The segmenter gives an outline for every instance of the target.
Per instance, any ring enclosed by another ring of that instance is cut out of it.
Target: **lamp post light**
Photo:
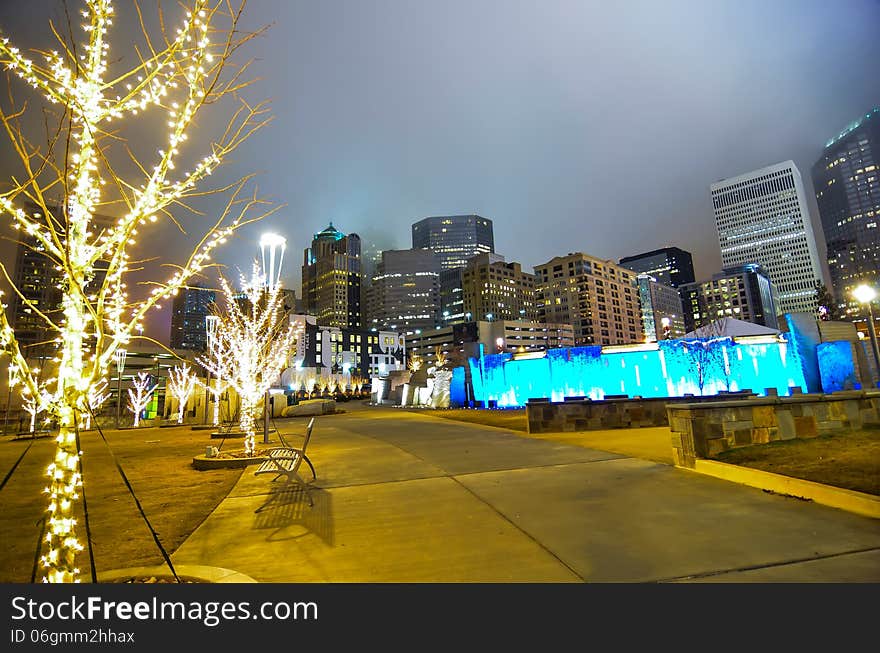
[[[219,318],[217,315],[205,315],[206,335],[206,344],[208,356],[210,357],[212,348],[213,340]],[[204,424],[207,424],[209,396],[209,389],[211,377],[211,373],[210,369],[206,369],[206,393],[205,397]],[[219,404],[219,395],[215,397],[215,403]]]
[[[266,290],[269,293],[273,292],[279,284],[284,252],[286,248],[286,239],[278,234],[270,233],[264,233],[259,242],[261,251]],[[270,393],[267,388],[264,398],[264,411],[263,444],[269,444]],[[277,267],[276,264],[276,253],[277,255]]]
[[[17,384],[16,368],[14,364],[9,364],[8,369],[8,389],[6,407],[4,418],[4,424],[3,431],[4,437],[7,433],[7,429],[8,417],[10,409],[11,393],[12,388]]]
[[[272,233],[267,233],[262,235],[259,243],[261,251],[263,271],[266,280],[267,290],[272,291],[278,285],[280,278],[281,267],[286,246],[286,239],[279,235]],[[276,253],[277,255],[277,267],[276,264]]]
[[[873,355],[874,357],[875,369],[880,376],[880,351],[878,351],[878,345],[876,332],[874,324],[874,318],[871,304],[877,296],[876,291],[870,286],[863,284],[853,289],[852,294],[858,302],[866,305],[868,313],[867,319]]]
[[[117,370],[117,392],[116,423],[116,429],[120,428],[121,395],[121,384],[122,372],[124,368],[127,351],[122,348],[116,350],[115,355]]]

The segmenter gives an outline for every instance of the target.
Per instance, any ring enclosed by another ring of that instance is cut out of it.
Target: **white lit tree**
[[[86,398],[86,404],[83,408],[82,412],[83,416],[82,419],[83,427],[87,430],[91,428],[91,422],[94,412],[102,406],[110,396],[107,381],[102,379],[96,384],[91,387]]]
[[[217,376],[222,376],[240,397],[240,429],[244,435],[244,448],[247,456],[255,453],[255,423],[262,402],[268,389],[286,367],[295,347],[298,328],[296,323],[287,319],[283,307],[283,297],[280,286],[267,287],[265,279],[255,262],[251,278],[241,277],[242,293],[235,292],[225,278],[221,277],[220,282],[226,305],[226,313],[220,316],[209,348],[205,356],[197,358],[197,362]]]
[[[127,390],[129,399],[128,408],[134,415],[134,427],[138,427],[140,422],[140,414],[145,409],[151,398],[154,391],[158,386],[158,384],[150,385],[150,378],[148,373],[144,372],[139,372],[136,379],[133,382],[134,388]]]
[[[241,31],[241,7],[232,6],[232,0],[189,0],[182,9],[179,30],[169,29],[160,11],[160,34],[151,33],[136,4],[143,37],[141,46],[133,34],[119,34],[119,52],[111,54],[110,36],[114,13],[111,0],[85,0],[82,12],[84,43],[49,26],[59,45],[55,51],[37,51],[29,57],[5,38],[0,39],[0,64],[45,96],[49,103],[40,118],[45,126],[45,142],[26,132],[33,110],[27,103],[16,103],[10,87],[8,107],[0,110],[0,121],[22,168],[6,192],[0,193],[0,214],[8,215],[24,243],[49,259],[60,273],[61,305],[59,311],[44,312],[15,287],[13,291],[54,337],[58,376],[45,410],[59,428],[55,458],[49,468],[47,535],[41,560],[47,582],[77,582],[76,554],[84,548],[77,537],[75,505],[81,483],[80,456],[76,443],[77,414],[98,380],[106,377],[116,351],[128,342],[148,313],[208,265],[214,249],[226,240],[234,230],[271,212],[249,189],[252,174],[216,189],[202,188],[202,183],[239,145],[268,121],[265,104],[250,105],[241,97],[247,65],[233,66],[232,55],[256,33]],[[195,247],[165,281],[149,281],[155,286],[143,296],[129,297],[127,284],[141,267],[132,251],[142,232],[158,221],[184,228],[184,217],[205,215],[194,205],[209,194],[225,198],[210,220],[194,226]],[[33,397],[40,392],[4,309],[0,314],[0,350],[8,354]],[[199,148],[189,141],[197,117],[207,107],[230,118],[215,139]],[[125,136],[157,137],[146,155],[137,153]],[[115,222],[106,225],[97,219],[98,212],[115,215]],[[158,126],[150,111],[166,121]],[[11,277],[0,261],[7,282]]]
[[[171,369],[168,384],[168,388],[170,392],[178,402],[178,416],[177,423],[182,425],[187,404],[190,398],[193,394],[198,381],[192,369],[185,363],[181,366],[176,366]]]

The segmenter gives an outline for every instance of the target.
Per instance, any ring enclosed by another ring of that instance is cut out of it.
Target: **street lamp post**
[[[213,339],[219,319],[218,315],[206,315],[205,319],[206,329],[206,342],[208,357],[212,356],[211,355]],[[209,389],[211,377],[211,373],[210,369],[206,369],[206,395],[205,399],[204,424],[207,424],[208,407],[209,399]],[[215,403],[219,405],[219,392],[215,399]]]
[[[863,304],[867,307],[868,313],[867,319],[875,367],[880,376],[880,351],[878,351],[878,345],[876,332],[874,324],[874,318],[871,304],[877,295],[876,291],[871,287],[864,283],[853,290],[853,295],[858,302]]]
[[[10,408],[11,394],[12,389],[17,382],[17,377],[15,373],[16,368],[12,363],[8,367],[8,389],[6,407],[4,418],[4,424],[3,431],[4,437],[7,433],[7,425]]]
[[[278,234],[266,233],[260,239],[260,246],[267,293],[274,291],[279,284],[284,252],[286,248],[286,239]],[[269,445],[270,393],[267,388],[264,398],[264,410],[263,443]],[[276,265],[276,252],[277,254],[277,268]]]
[[[116,419],[116,429],[120,428],[121,395],[121,384],[122,372],[124,368],[127,351],[124,349],[120,348],[115,351],[115,356],[118,376],[117,377],[117,396]]]

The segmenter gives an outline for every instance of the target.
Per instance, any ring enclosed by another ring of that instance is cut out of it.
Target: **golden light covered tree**
[[[300,325],[286,318],[280,285],[269,286],[255,263],[251,276],[241,278],[242,293],[235,291],[226,279],[221,277],[220,282],[226,304],[226,313],[220,316],[206,355],[195,360],[214,375],[224,379],[238,394],[240,401],[240,429],[244,435],[245,454],[253,455],[255,451],[255,421],[266,392],[288,366],[290,357],[294,353]]]
[[[77,536],[74,506],[81,482],[80,453],[76,445],[77,415],[88,408],[90,391],[106,377],[116,351],[127,344],[148,313],[209,265],[212,251],[240,227],[272,212],[249,188],[252,174],[216,189],[201,189],[201,183],[245,140],[268,121],[264,104],[250,105],[241,97],[247,65],[233,66],[232,54],[255,34],[242,32],[239,25],[243,7],[216,0],[192,0],[180,15],[178,29],[170,28],[161,14],[161,33],[151,35],[137,6],[144,46],[132,46],[133,34],[111,33],[114,13],[111,0],[88,0],[82,12],[85,43],[62,35],[50,22],[59,49],[25,55],[5,37],[0,40],[0,63],[46,97],[56,124],[46,130],[46,142],[41,144],[22,127],[36,108],[14,103],[0,114],[4,130],[23,168],[12,180],[11,189],[0,194],[0,212],[10,217],[21,238],[57,266],[62,302],[59,311],[47,312],[27,300],[18,288],[12,290],[43,322],[56,346],[57,374],[46,393],[30,369],[5,311],[0,311],[0,349],[11,357],[18,380],[58,427],[57,450],[49,470],[47,534],[42,559],[46,582],[75,582],[79,576],[75,555],[83,548]],[[130,256],[136,243],[154,223],[170,221],[182,228],[181,217],[201,216],[190,204],[218,192],[224,199],[210,219],[199,218],[193,251],[173,266],[173,274],[141,293],[129,293],[129,283],[142,264]],[[219,132],[200,146],[190,140],[196,116],[211,105],[230,111]],[[125,137],[134,133],[156,135],[152,158],[137,158]],[[115,223],[105,225],[95,218],[99,213],[116,217]],[[111,54],[110,34],[119,39],[119,51]],[[155,112],[165,119],[157,130]],[[0,264],[10,284],[9,271]]]

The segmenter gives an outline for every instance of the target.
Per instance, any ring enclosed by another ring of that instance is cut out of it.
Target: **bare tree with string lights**
[[[287,366],[294,351],[299,328],[296,322],[286,319],[281,288],[277,285],[267,286],[265,278],[255,262],[250,277],[241,277],[242,292],[236,292],[225,278],[221,277],[220,282],[226,305],[226,312],[220,316],[206,356],[196,358],[198,363],[223,380],[240,395],[240,429],[244,435],[245,454],[253,455],[255,451],[255,423],[267,391]]]
[[[138,428],[140,421],[140,415],[149,403],[155,390],[159,385],[155,383],[150,385],[151,380],[149,374],[145,372],[139,372],[137,376],[133,381],[133,388],[127,390],[129,399],[128,408],[134,415],[134,420],[133,427]]]
[[[168,386],[169,391],[178,403],[178,414],[177,423],[182,425],[187,404],[194,392],[198,381],[192,369],[185,362],[183,365],[173,367],[170,371]]]
[[[150,33],[139,6],[135,5],[143,36],[142,47],[128,34],[118,34],[120,53],[111,55],[110,41],[114,12],[111,0],[85,0],[82,13],[85,42],[63,35],[50,23],[58,50],[35,51],[28,57],[6,38],[0,39],[0,63],[45,96],[45,144],[24,131],[33,108],[10,97],[10,107],[0,110],[0,121],[23,170],[0,197],[0,213],[10,216],[23,241],[55,265],[60,277],[61,303],[59,311],[45,312],[15,287],[12,292],[43,323],[55,350],[57,370],[51,395],[42,394],[4,309],[0,314],[0,350],[8,354],[30,396],[44,399],[42,407],[58,427],[56,454],[49,468],[47,532],[41,561],[47,582],[76,582],[80,574],[75,557],[84,548],[77,536],[76,505],[81,484],[81,466],[77,440],[78,413],[87,410],[90,390],[107,375],[117,350],[123,348],[142,325],[146,315],[209,265],[214,250],[239,228],[272,212],[250,187],[253,174],[218,188],[201,188],[204,181],[246,140],[269,121],[265,104],[250,105],[242,96],[247,65],[234,65],[232,57],[256,33],[241,31],[242,7],[225,0],[190,0],[182,10],[178,29],[173,30],[160,10],[160,34]],[[189,255],[172,264],[174,273],[142,294],[130,297],[128,284],[143,263],[132,257],[134,245],[154,223],[172,223],[184,231],[184,218],[194,218],[194,247]],[[215,137],[200,147],[187,137],[194,134],[194,120],[210,105],[228,119]],[[161,134],[150,155],[139,157],[126,139],[128,135]],[[194,204],[207,196],[224,198],[209,220]],[[114,215],[116,222],[105,225],[97,219],[98,213]],[[152,113],[165,117],[165,128],[157,128]],[[9,271],[0,263],[1,272],[11,284]]]

